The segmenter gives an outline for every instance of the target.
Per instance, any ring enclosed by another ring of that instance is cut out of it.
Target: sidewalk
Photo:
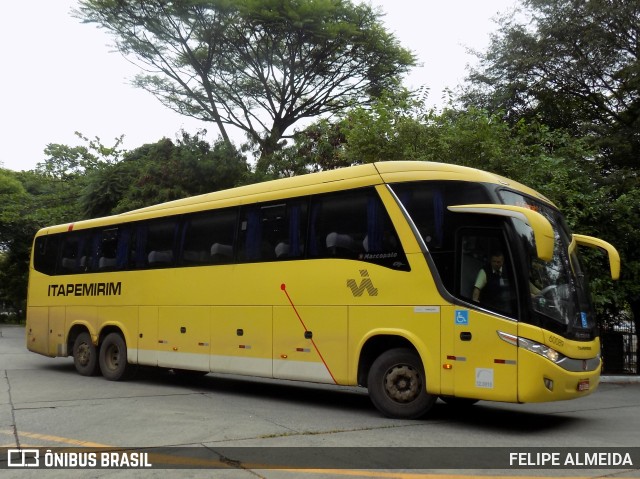
[[[633,383],[640,384],[640,375],[603,375],[600,379],[600,383],[605,383],[626,384]]]

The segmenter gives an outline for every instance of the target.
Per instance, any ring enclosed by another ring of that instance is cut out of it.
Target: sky
[[[131,150],[148,143],[156,142],[164,137],[172,139],[182,130],[192,133],[204,128],[208,131],[206,139],[213,143],[219,134],[213,124],[182,116],[161,105],[151,94],[129,84],[139,70],[115,51],[111,37],[104,31],[70,16],[70,11],[76,4],[76,0],[30,0],[29,2],[3,1],[0,5],[0,167],[17,171],[33,169],[46,158],[44,150],[48,144],[80,145],[85,143],[75,135],[76,130],[91,139],[98,137],[105,146],[113,146],[116,138],[124,135],[123,149]],[[467,65],[475,63],[475,58],[467,52],[469,48],[482,51],[488,45],[491,33],[498,29],[495,21],[499,15],[513,8],[516,0],[369,0],[370,4],[386,13],[382,19],[387,29],[396,35],[401,45],[416,53],[419,65],[405,78],[404,85],[413,89],[423,86],[429,88],[428,105],[442,106],[443,89],[457,87],[465,78]]]

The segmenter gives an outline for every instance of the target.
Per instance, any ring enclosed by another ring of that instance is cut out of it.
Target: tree
[[[75,132],[76,136],[86,144],[72,147],[67,145],[57,144],[48,144],[44,151],[46,158],[43,162],[37,164],[36,171],[43,175],[56,180],[64,181],[78,178],[94,169],[107,165],[117,163],[120,159],[123,152],[120,148],[123,141],[124,135],[114,140],[114,145],[110,147],[104,145],[98,136],[91,140],[79,132]]]
[[[284,148],[272,157],[270,172],[275,176],[289,176],[316,171],[326,170],[385,160],[418,160],[423,158],[428,140],[428,134],[423,122],[426,114],[423,89],[415,93],[404,89],[386,91],[366,105],[360,105],[340,113],[334,120],[320,119],[294,135],[295,143]]]
[[[153,94],[165,105],[182,114],[215,123],[226,143],[231,144],[227,126],[239,128],[260,151],[258,170],[265,171],[267,158],[280,148],[289,128],[300,120],[338,112],[355,102],[363,102],[398,84],[400,76],[416,63],[413,54],[399,46],[397,39],[383,28],[379,14],[366,4],[353,5],[349,0],[183,0],[172,1],[82,0],[75,14],[85,22],[98,24],[113,34],[120,52],[140,64],[146,73],[136,76],[135,84]]]
[[[68,218],[73,209],[73,201],[69,201],[65,191],[60,182],[56,182],[40,174],[32,172],[12,172],[8,170],[0,170],[0,250],[3,254],[0,263],[0,283],[2,287],[0,293],[0,300],[11,304],[23,313],[26,300],[29,261],[33,236],[38,229],[48,224],[59,223]]]
[[[638,167],[640,148],[640,2],[625,0],[522,0],[525,11],[517,15],[503,17],[486,53],[478,53],[481,63],[469,76],[471,87],[463,98],[467,105],[472,104],[494,111],[503,110],[512,123],[521,118],[535,118],[551,128],[562,128],[576,135],[589,136],[599,148],[607,167]]]
[[[221,140],[211,146],[200,137],[207,132],[203,131],[193,136],[183,131],[181,137],[175,142],[165,138],[155,143],[144,145],[125,154],[122,162],[91,171],[87,178],[86,185],[80,197],[80,204],[86,217],[94,217],[123,212],[158,203],[232,187],[249,181],[249,168],[245,160],[235,148],[229,146]]]
[[[85,145],[71,147],[66,145],[50,144],[45,148],[46,159],[37,165],[36,170],[17,173],[0,169],[0,250],[3,254],[0,263],[0,283],[2,287],[0,294],[0,300],[9,302],[24,312],[27,288],[29,260],[33,238],[38,229],[50,225],[74,221],[82,218],[78,199],[84,187],[86,174],[109,164],[115,164],[122,152],[119,148],[122,138],[116,139],[113,147],[105,147],[98,138],[90,140],[78,133],[76,135],[85,141]]]

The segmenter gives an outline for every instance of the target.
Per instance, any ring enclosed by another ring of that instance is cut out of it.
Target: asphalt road
[[[371,404],[365,390],[282,381],[262,380],[209,374],[201,378],[184,379],[160,370],[141,370],[133,380],[112,383],[100,377],[84,377],[76,374],[71,358],[46,358],[25,350],[23,327],[0,325],[0,439],[1,455],[6,456],[6,448],[50,448],[54,451],[100,450],[104,447],[152,451],[147,459],[153,465],[172,463],[168,467],[182,467],[165,448],[177,448],[192,459],[196,469],[141,469],[45,470],[7,469],[7,457],[0,457],[0,477],[125,477],[209,477],[252,479],[363,477],[414,479],[418,478],[491,476],[518,477],[640,477],[640,460],[633,459],[633,464],[613,469],[587,468],[576,469],[527,467],[492,469],[468,458],[483,451],[520,452],[536,447],[543,451],[557,451],[565,458],[567,451],[592,451],[603,446],[614,452],[640,447],[640,383],[603,383],[597,392],[585,398],[568,402],[520,405],[482,402],[462,411],[438,402],[428,418],[414,421],[386,419]],[[302,454],[315,466],[320,453],[330,456],[323,469],[262,469],[260,458],[233,455],[239,451],[258,451],[264,454],[268,447],[278,460],[293,466]],[[460,457],[459,467],[416,469],[411,457],[434,456],[442,460]],[[352,458],[355,466],[344,467],[345,456]],[[226,469],[214,468],[221,460]]]

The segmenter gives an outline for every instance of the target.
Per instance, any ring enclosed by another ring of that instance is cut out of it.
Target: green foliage
[[[98,136],[91,140],[76,131],[76,136],[84,141],[85,145],[71,147],[66,145],[52,144],[47,145],[44,151],[47,158],[36,166],[36,172],[44,176],[61,181],[72,180],[100,167],[118,162],[122,153],[120,146],[123,140],[123,136],[115,139],[115,144],[111,147],[104,146]]]
[[[17,174],[8,170],[0,169],[0,252],[11,248],[14,238],[14,234],[19,227],[22,219],[27,212],[25,209],[29,196],[26,190],[17,177]]]
[[[512,123],[522,118],[537,118],[552,129],[561,128],[581,137],[590,137],[609,164],[618,167],[637,167],[640,147],[640,62],[637,44],[640,25],[640,3],[626,0],[522,0],[525,9],[522,15],[502,17],[499,29],[486,53],[480,55],[481,65],[470,74],[471,87],[464,98],[467,105],[471,104],[495,111],[502,110]]]
[[[295,143],[278,152],[269,159],[272,167],[269,171],[275,176],[288,176],[316,171],[326,170],[383,160],[412,160],[421,159],[421,153],[425,148],[424,124],[419,119],[424,117],[424,105],[417,97],[404,89],[393,92],[386,92],[370,103],[347,110],[334,122],[322,118],[294,135]]]
[[[94,217],[127,211],[158,203],[232,187],[247,181],[249,173],[248,165],[243,157],[232,147],[220,140],[211,146],[198,135],[191,136],[183,131],[182,136],[175,145],[171,140],[163,139],[156,143],[142,146],[126,154],[120,163],[96,170],[90,174],[80,200],[85,216]]]
[[[36,231],[45,226],[73,221],[82,217],[78,198],[85,185],[85,179],[88,173],[116,162],[121,152],[119,148],[122,140],[117,138],[113,147],[105,147],[98,138],[90,140],[77,133],[78,137],[84,140],[85,145],[73,147],[51,143],[45,150],[46,159],[36,166],[36,170],[17,173],[6,170],[0,170],[0,251],[4,251],[3,259],[0,265],[0,300],[7,301],[23,311],[26,298],[26,291],[31,244]]]
[[[28,277],[28,265],[30,254],[31,241],[36,230],[49,218],[50,212],[47,206],[54,210],[59,208],[57,203],[47,205],[47,200],[51,201],[51,190],[42,179],[40,175],[28,172],[17,173],[7,170],[0,170],[0,251],[2,255],[0,263],[0,302],[5,302],[12,305],[15,309],[24,311],[24,304],[26,300],[26,288]],[[41,194],[45,201],[41,201],[39,196],[35,196],[33,192]]]

